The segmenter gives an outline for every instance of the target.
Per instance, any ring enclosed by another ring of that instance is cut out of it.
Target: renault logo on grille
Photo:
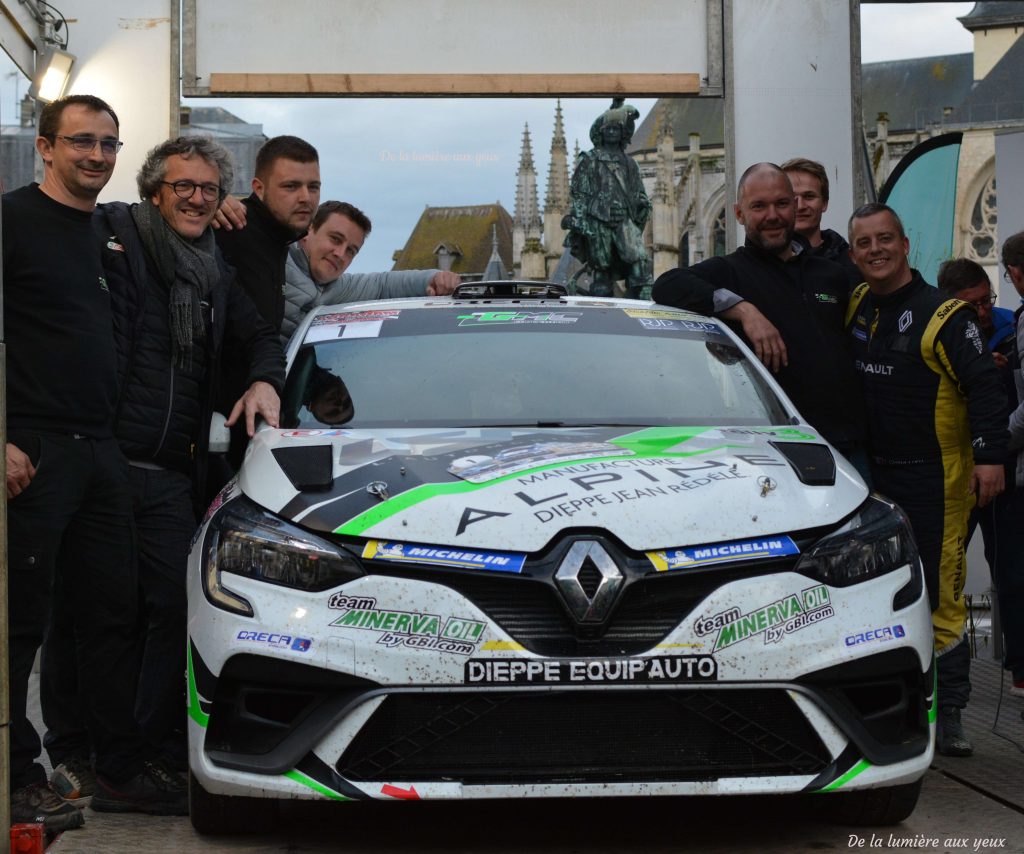
[[[555,582],[578,623],[600,623],[607,617],[624,580],[623,574],[601,544],[595,541],[581,540],[574,543],[555,574]],[[597,581],[595,589],[593,581]]]

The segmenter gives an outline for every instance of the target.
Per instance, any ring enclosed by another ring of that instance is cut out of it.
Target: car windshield
[[[754,425],[787,424],[787,416],[776,396],[719,326],[664,309],[561,304],[555,307],[520,303],[500,310],[477,304],[327,313],[314,319],[290,370],[284,395],[282,426],[290,428],[355,427],[401,427]]]

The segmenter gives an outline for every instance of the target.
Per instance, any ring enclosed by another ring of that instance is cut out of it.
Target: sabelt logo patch
[[[712,656],[669,655],[646,658],[585,659],[575,660],[471,659],[465,663],[465,683],[480,685],[543,684],[611,684],[634,683],[681,683],[717,681],[717,664]]]
[[[771,538],[747,540],[700,546],[647,552],[647,557],[659,572],[730,562],[759,559],[798,554],[799,549],[793,540],[787,536]]]
[[[413,545],[404,543],[369,540],[364,547],[361,557],[369,559],[379,559],[401,563],[426,563],[444,566],[515,573],[521,573],[526,556],[520,554]]]

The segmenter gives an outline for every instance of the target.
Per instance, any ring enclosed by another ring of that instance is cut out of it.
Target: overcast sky
[[[192,106],[220,105],[247,121],[261,122],[266,136],[290,133],[309,139],[320,151],[324,200],[334,198],[348,201],[363,209],[374,222],[373,231],[351,272],[391,269],[393,253],[401,248],[425,207],[480,204],[499,201],[512,213],[524,122],[529,124],[538,179],[539,202],[543,205],[556,100],[546,99],[334,99],[192,99]],[[862,4],[862,60],[866,62],[971,51],[971,36],[956,19],[971,10],[973,3]],[[607,99],[562,101],[570,157],[576,140],[583,149],[591,147],[587,135],[592,120],[609,105]],[[27,83],[10,75],[14,65],[2,54],[0,68],[0,123],[15,123],[15,90],[24,95]],[[644,116],[655,101],[632,99]]]

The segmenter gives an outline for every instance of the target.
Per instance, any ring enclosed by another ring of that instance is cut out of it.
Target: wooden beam
[[[543,95],[601,97],[619,94],[630,97],[652,97],[676,95],[699,95],[700,79],[697,73],[525,74],[314,74],[288,73],[215,73],[210,74],[209,94],[221,96],[303,96],[311,97],[358,96],[370,97],[401,96],[419,97],[426,96],[539,96]]]

